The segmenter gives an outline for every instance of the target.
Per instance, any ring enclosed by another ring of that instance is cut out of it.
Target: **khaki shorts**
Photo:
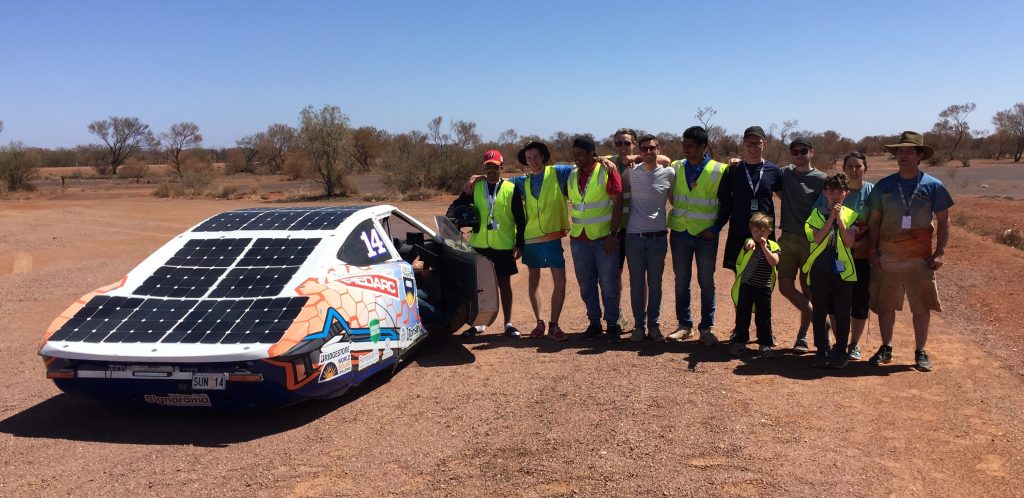
[[[903,309],[904,296],[909,303],[911,312],[915,314],[921,314],[933,311],[941,312],[941,304],[939,300],[933,271],[924,259],[917,259],[897,262],[887,261],[883,258],[880,263],[880,268],[873,268],[870,279],[870,309],[879,314]]]
[[[810,243],[804,234],[795,234],[788,232],[783,232],[779,241],[780,249],[780,259],[777,266],[778,278],[792,280],[796,278],[798,273],[809,257],[810,251]]]

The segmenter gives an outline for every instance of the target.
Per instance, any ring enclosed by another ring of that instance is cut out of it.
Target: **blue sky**
[[[715,122],[738,134],[747,125],[799,120],[799,130],[833,129],[850,138],[930,128],[946,105],[973,102],[978,106],[969,119],[975,129],[991,129],[991,115],[1024,99],[1019,30],[1024,4],[1004,1],[807,2],[672,2],[294,1],[0,1],[0,6],[3,69],[0,73],[0,119],[6,124],[0,142],[19,140],[31,146],[57,147],[97,141],[85,128],[90,121],[113,115],[139,117],[157,133],[180,121],[197,122],[209,146],[232,146],[236,139],[278,122],[296,125],[303,106],[339,105],[355,126],[369,125],[395,132],[424,129],[433,116],[474,121],[486,141],[507,129],[546,137],[555,131],[588,132],[602,138],[622,126],[677,133],[694,124],[697,106],[717,108]]]

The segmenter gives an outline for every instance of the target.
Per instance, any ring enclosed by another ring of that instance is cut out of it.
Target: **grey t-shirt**
[[[638,233],[660,231],[666,230],[666,207],[675,175],[675,169],[660,166],[653,171],[647,171],[641,163],[628,169],[627,172],[631,195],[629,217],[627,224],[627,233]]]
[[[808,172],[798,172],[795,165],[791,164],[782,168],[781,213],[780,228],[785,233],[804,234],[804,223],[810,215],[815,203],[822,191],[827,175],[819,170],[813,169]]]

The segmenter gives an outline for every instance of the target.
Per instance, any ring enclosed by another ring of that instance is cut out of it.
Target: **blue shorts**
[[[561,238],[549,241],[537,243],[528,243],[524,245],[522,261],[528,268],[548,268],[565,269],[565,262]]]

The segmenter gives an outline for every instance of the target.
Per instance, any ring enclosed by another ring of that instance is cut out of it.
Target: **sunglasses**
[[[614,145],[618,147],[629,146],[633,145],[633,142],[629,141],[616,141],[615,140]]]
[[[796,156],[800,155],[801,156],[807,155],[809,153],[809,149],[794,149],[792,150],[791,151],[791,155]]]
[[[640,150],[644,152],[652,152],[657,151],[659,147],[657,146],[642,146],[644,147],[640,147]]]

